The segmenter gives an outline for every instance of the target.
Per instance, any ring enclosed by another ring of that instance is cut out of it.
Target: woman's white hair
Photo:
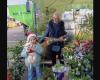
[[[61,13],[56,11],[56,12],[53,13],[53,16],[57,16],[60,20],[61,16]]]

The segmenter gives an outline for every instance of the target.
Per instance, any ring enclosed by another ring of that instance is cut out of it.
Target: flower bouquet
[[[65,73],[66,72],[68,76],[68,74],[69,68],[66,67],[60,64],[55,64],[52,68],[52,70],[54,74],[54,75],[56,78],[56,80],[63,80]]]

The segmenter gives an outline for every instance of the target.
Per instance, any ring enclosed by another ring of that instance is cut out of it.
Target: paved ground
[[[24,31],[22,27],[17,27],[15,28],[8,28],[7,33],[7,47],[11,47],[15,45],[18,41],[23,40],[27,39],[26,38],[24,34]]]

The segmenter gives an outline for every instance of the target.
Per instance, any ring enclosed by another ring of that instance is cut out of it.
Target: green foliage
[[[24,64],[21,62],[18,61],[20,60],[16,60],[15,64],[14,62],[13,64],[12,71],[13,75],[13,79],[16,80],[21,80],[21,79],[23,76],[23,74],[25,70]]]
[[[92,70],[93,65],[92,64],[93,60],[91,61],[89,56],[89,58],[85,57],[84,59],[80,60],[75,60],[74,58],[70,60],[68,60],[68,65],[72,66],[71,67],[71,71],[70,69],[69,75],[71,79],[80,80],[80,79],[85,80],[89,80],[89,79],[88,75],[87,77],[85,72],[84,74],[84,69],[86,68],[90,70],[91,70],[92,74],[93,72],[93,68]],[[77,70],[80,74],[78,75],[76,75]]]
[[[8,47],[7,52],[10,56],[10,53],[8,52],[12,52],[11,56],[12,54],[12,56],[10,60],[14,60],[14,63],[12,63],[13,67],[12,65],[11,69],[13,77],[14,80],[21,80],[22,77],[25,69],[24,63],[22,61],[21,63],[20,54],[21,53],[23,46],[22,47],[23,43],[22,41],[18,43],[15,47],[9,48]]]
[[[44,78],[42,79],[46,80],[44,79],[49,78],[49,80],[55,80],[55,78],[53,74],[54,74],[52,70],[50,69],[52,68],[44,67],[43,70],[43,76]]]
[[[90,51],[85,54],[84,55],[83,59],[78,59],[75,57],[75,53],[74,50],[70,51],[71,45],[75,45],[72,43],[68,44],[70,45],[65,46],[64,57],[66,64],[66,65],[71,67],[71,68],[68,75],[69,75],[70,79],[73,80],[90,80],[90,76],[93,77],[93,48],[92,47],[93,47],[91,43],[91,48],[92,49],[88,50]],[[89,71],[85,72],[83,71],[87,69],[87,70]],[[79,75],[77,75],[77,73],[78,71]],[[67,48],[69,49],[66,49]]]
[[[44,17],[41,18],[43,19],[39,19],[38,22],[37,32],[41,35],[44,34],[44,33],[46,29],[47,24],[46,23],[46,18]]]
[[[75,39],[78,40],[89,40],[93,39],[93,35],[89,32],[91,31],[85,31],[83,32],[79,33],[81,34],[75,35]]]
[[[88,22],[87,28],[88,26],[92,31],[93,29],[93,16],[91,15],[89,15],[88,20],[89,24]]]

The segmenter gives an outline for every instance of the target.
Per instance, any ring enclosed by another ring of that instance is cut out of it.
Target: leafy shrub
[[[13,56],[12,54],[11,60],[15,60],[14,61],[12,64],[11,70],[13,77],[14,80],[21,80],[22,77],[25,69],[24,61],[23,63],[20,58],[20,54],[22,50],[23,46],[22,47],[23,43],[22,41],[18,43],[15,47],[9,48],[7,50],[8,54],[11,54],[8,52],[12,52]]]

